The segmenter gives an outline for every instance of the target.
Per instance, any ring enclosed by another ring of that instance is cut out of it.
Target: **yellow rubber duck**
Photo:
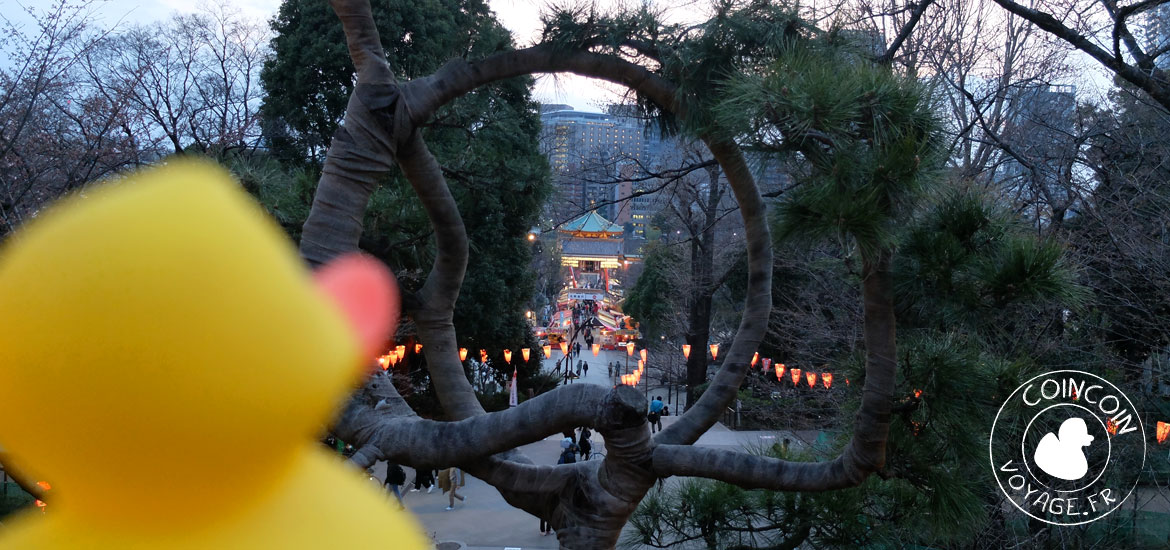
[[[373,260],[349,256],[311,275],[278,228],[220,167],[198,161],[176,161],[85,191],[48,210],[0,247],[0,442],[18,469],[53,486],[45,513],[26,512],[0,529],[0,548],[223,549],[374,547],[411,549],[431,547],[412,517],[393,508],[388,497],[314,441],[395,323],[393,277]]]

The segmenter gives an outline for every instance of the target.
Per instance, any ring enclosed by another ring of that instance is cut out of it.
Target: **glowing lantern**
[[[638,370],[640,371],[643,369],[644,365],[644,361],[640,359],[638,362]]]
[[[35,483],[37,486],[46,491],[51,489],[51,485],[48,482],[44,481],[39,481]]]
[[[1158,443],[1161,444],[1165,443],[1167,439],[1170,434],[1170,423],[1158,421],[1156,427],[1156,438]]]
[[[393,353],[387,355],[387,357],[389,361],[391,366],[396,365],[399,361],[397,354]]]
[[[764,358],[763,361],[763,370],[766,372],[770,370],[771,370],[772,360],[769,358]]]
[[[794,385],[796,387],[799,383],[801,373],[801,369],[797,368],[790,369],[791,374],[791,378]]]
[[[481,349],[480,352],[481,359],[481,363],[486,363],[488,358],[488,355],[485,349]]]
[[[689,345],[684,344],[683,346],[682,344],[682,350],[684,354],[684,358],[685,358],[689,359],[689,355],[691,350],[691,346]]]
[[[709,347],[711,355],[712,355],[712,360],[717,359],[717,355],[719,347],[719,345],[717,344],[711,344]]]
[[[545,344],[542,349],[544,354],[546,358],[547,359],[551,358],[551,345]]]
[[[823,384],[826,389],[830,389],[833,379],[833,373],[822,373],[821,377]]]
[[[567,356],[568,352],[568,343],[567,341],[564,341],[560,342],[560,348],[563,354]]]
[[[811,388],[815,387],[816,384],[817,374],[813,372],[808,372],[806,375],[808,385]]]
[[[776,372],[778,381],[781,382],[783,381],[783,377],[787,368],[785,364],[781,363],[777,363],[775,367]]]
[[[461,361],[465,361],[468,354],[468,352],[467,348],[460,348],[459,352],[459,356]]]
[[[530,348],[522,348],[521,352],[523,358],[525,362],[528,362],[530,358]]]
[[[635,348],[635,344],[632,342],[628,342],[626,346],[627,350],[627,354],[628,356],[632,356],[634,352]]]
[[[648,352],[647,349],[643,349],[639,351],[642,362],[643,361],[644,363],[647,359]]]
[[[420,353],[423,346],[422,344],[418,343],[417,342],[414,346],[414,351],[415,355]]]
[[[755,367],[759,359],[759,353],[755,352],[751,360],[750,365],[751,367]]]
[[[507,349],[506,348],[503,352],[506,362],[510,364],[512,356],[512,354],[511,350]]]
[[[599,356],[600,348],[600,344],[596,343],[595,342],[592,346],[592,352],[595,357]]]
[[[395,352],[398,361],[402,361],[405,355],[405,345],[400,345],[395,347]]]
[[[377,358],[377,362],[380,367],[384,370],[388,370],[390,364],[389,361],[389,357],[386,355],[382,355]]]
[[[921,397],[921,396],[923,393],[923,391],[919,389],[916,389],[914,392],[914,396],[916,399]]]
[[[848,378],[846,378],[846,382],[847,386],[850,385],[850,379]]]

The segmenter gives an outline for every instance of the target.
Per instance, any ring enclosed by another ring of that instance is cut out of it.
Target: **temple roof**
[[[613,240],[571,239],[563,239],[562,243],[562,256],[602,256],[619,257],[622,253],[622,241]]]
[[[623,234],[623,228],[611,222],[600,215],[594,210],[580,217],[565,224],[559,231],[573,233],[610,233]]]

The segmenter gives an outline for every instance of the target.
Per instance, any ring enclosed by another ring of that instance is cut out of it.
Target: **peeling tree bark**
[[[771,304],[771,246],[763,203],[740,149],[732,142],[701,135],[728,179],[743,218],[748,258],[748,288],[743,317],[723,364],[703,396],[672,425],[652,439],[645,421],[646,403],[640,392],[624,386],[612,390],[588,385],[565,386],[505,411],[484,414],[459,362],[452,316],[469,257],[463,221],[437,164],[416,130],[444,104],[483,85],[506,78],[535,73],[569,72],[623,84],[668,110],[678,111],[677,86],[643,67],[615,57],[580,51],[555,50],[545,45],[496,54],[479,61],[453,60],[428,77],[397,84],[380,46],[367,0],[333,0],[357,71],[357,82],[341,128],[334,138],[301,243],[302,254],[311,265],[357,248],[363,215],[375,181],[396,163],[417,193],[435,231],[437,258],[420,292],[405,299],[406,313],[416,322],[439,398],[451,422],[423,421],[412,412],[384,375],[374,375],[352,399],[334,429],[336,435],[360,447],[353,461],[366,466],[381,457],[417,467],[459,466],[492,485],[514,506],[550,520],[564,549],[612,548],[629,517],[656,480],[673,475],[701,475],[750,487],[796,490],[822,490],[855,485],[882,465],[894,374],[893,318],[887,258],[868,269],[865,283],[867,375],[855,439],[836,461],[820,464],[774,463],[742,453],[695,449],[688,446],[715,423],[746,377],[750,358],[764,336]],[[605,437],[606,459],[567,465],[535,465],[514,448],[581,424],[591,426]]]

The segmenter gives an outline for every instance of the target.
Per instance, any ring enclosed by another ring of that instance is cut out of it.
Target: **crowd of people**
[[[458,489],[466,484],[466,476],[459,468],[453,467],[437,471],[432,469],[421,468],[415,470],[415,475],[410,492],[420,492],[424,490],[429,495],[437,486],[443,493],[448,495],[449,503],[445,510],[450,511],[454,510],[455,501],[466,502],[466,496],[458,494]],[[380,483],[393,494],[397,501],[400,508],[404,508],[402,486],[406,484],[406,474],[402,466],[388,461],[385,479]],[[373,480],[377,480],[373,473],[373,465],[367,471]]]

